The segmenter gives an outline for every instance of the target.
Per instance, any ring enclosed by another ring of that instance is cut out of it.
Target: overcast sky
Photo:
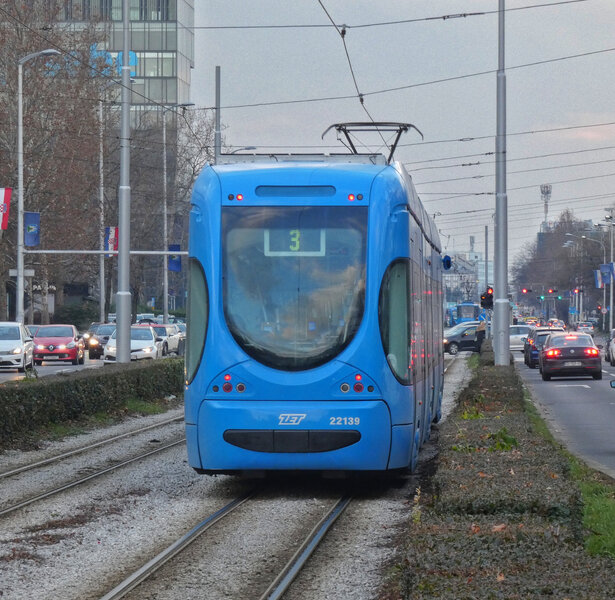
[[[215,105],[215,66],[221,66],[221,116],[226,144],[233,147],[254,146],[260,151],[344,151],[333,131],[321,141],[321,134],[332,123],[354,121],[395,121],[414,123],[424,134],[423,142],[415,131],[404,136],[394,157],[405,164],[428,211],[435,216],[447,251],[469,251],[471,234],[475,236],[477,251],[484,251],[484,225],[489,225],[490,257],[493,252],[493,215],[495,208],[496,71],[498,64],[498,0],[195,0],[195,67],[192,73],[192,100],[198,109]],[[509,227],[509,262],[535,238],[545,214],[539,185],[552,184],[548,220],[555,220],[568,207],[577,218],[600,221],[615,200],[615,37],[615,2],[611,0],[506,0],[507,131]],[[347,25],[346,42],[350,64],[341,38],[330,19],[339,27]],[[366,150],[382,150],[373,136],[365,136]],[[365,112],[358,99],[357,88],[364,98]],[[441,18],[463,13],[465,17]]]

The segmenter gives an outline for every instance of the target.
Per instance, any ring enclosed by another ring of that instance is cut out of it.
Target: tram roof
[[[311,153],[303,154],[279,153],[255,154],[243,153],[231,153],[218,155],[218,165],[255,163],[263,164],[272,163],[277,165],[287,163],[308,162],[334,164],[352,164],[379,165],[384,166],[388,164],[383,154],[375,153],[356,154],[340,153],[325,154]]]

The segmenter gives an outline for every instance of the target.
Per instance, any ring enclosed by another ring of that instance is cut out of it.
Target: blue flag
[[[168,271],[181,272],[181,257],[179,254],[175,255],[175,254],[168,255]],[[170,244],[168,248],[169,252],[180,252],[180,244]]]
[[[24,246],[36,246],[40,244],[40,213],[36,212],[24,212]]]
[[[611,284],[611,263],[601,264],[600,265],[601,284]],[[596,285],[596,287],[602,287],[602,285],[600,286]]]

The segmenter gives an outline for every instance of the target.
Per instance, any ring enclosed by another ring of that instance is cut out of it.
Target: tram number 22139
[[[330,417],[329,425],[333,426],[348,425],[360,425],[360,417],[337,417]]]

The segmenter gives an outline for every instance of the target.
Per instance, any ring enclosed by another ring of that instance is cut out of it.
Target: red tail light
[[[546,352],[546,356],[549,357],[555,357],[561,355],[561,351],[557,349],[550,349]]]
[[[598,356],[599,354],[599,350],[595,348],[586,348],[585,350],[585,354],[589,356]]]

